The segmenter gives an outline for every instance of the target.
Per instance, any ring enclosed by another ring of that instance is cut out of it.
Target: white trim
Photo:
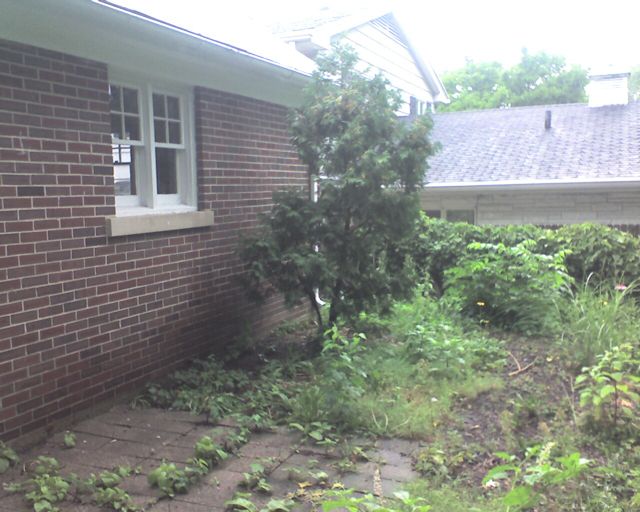
[[[504,180],[492,181],[458,182],[427,183],[423,187],[423,191],[427,192],[432,191],[467,191],[490,190],[500,190],[504,189],[519,190],[569,188],[625,188],[631,186],[640,186],[640,177],[621,177],[619,178],[586,178],[546,180]]]
[[[141,138],[144,144],[136,144],[137,149],[135,161],[137,196],[116,196],[116,215],[132,215],[124,212],[132,208],[140,207],[151,212],[157,211],[162,213],[166,208],[183,207],[195,210],[197,198],[196,162],[195,157],[194,102],[193,89],[182,86],[173,86],[163,81],[158,83],[143,76],[109,67],[109,84],[135,89],[138,93]],[[153,106],[153,93],[177,98],[179,102],[180,114],[181,144],[155,142]],[[176,149],[177,155],[177,173],[176,180],[177,194],[157,194],[156,148]],[[127,140],[120,143],[129,145]]]
[[[116,216],[106,217],[106,228],[107,236],[113,237],[149,233],[205,227],[212,226],[214,222],[214,215],[212,211],[191,211],[193,212],[160,213],[154,212],[154,215],[138,215]]]

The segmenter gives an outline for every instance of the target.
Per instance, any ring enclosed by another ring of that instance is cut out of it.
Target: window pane
[[[441,217],[441,211],[439,210],[426,210],[425,213],[426,216],[430,218],[440,219]]]
[[[125,116],[125,131],[124,138],[127,139],[139,141],[140,140],[139,119],[133,116]]]
[[[175,149],[160,148],[156,148],[156,163],[157,193],[160,194],[177,194],[177,157]]]
[[[123,138],[122,129],[122,116],[112,113],[110,117],[111,123],[111,133],[113,137],[121,139]]]
[[[164,95],[153,93],[153,111],[154,117],[166,117],[165,112],[165,99]]]
[[[167,96],[167,118],[179,120],[180,119],[180,115],[179,102],[178,98],[170,96]]]
[[[118,112],[121,111],[121,92],[120,87],[110,84],[109,88],[110,96],[110,110]]]
[[[117,145],[112,145],[112,149],[114,168],[114,179],[115,195],[119,196],[132,195],[136,195],[135,169],[134,156],[134,147],[127,145]]]
[[[169,143],[181,144],[180,122],[169,122]]]
[[[470,224],[474,224],[474,210],[447,210],[446,215],[446,220],[453,222],[465,222]]]
[[[132,113],[138,113],[138,97],[136,89],[124,88],[122,89],[123,99],[123,108],[125,112]]]
[[[163,143],[167,142],[166,131],[166,121],[160,120],[154,120],[155,142]]]

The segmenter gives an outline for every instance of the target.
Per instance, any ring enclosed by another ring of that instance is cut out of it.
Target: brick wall
[[[306,173],[288,142],[285,108],[202,88],[196,89],[196,118],[199,207],[214,210],[215,227],[106,239],[104,217],[115,213],[109,129],[107,67],[103,64],[0,40],[0,439],[12,439],[45,426],[133,388],[193,356],[223,345],[249,325],[259,329],[288,315],[278,300],[258,309],[247,303],[236,278],[242,267],[234,253],[239,234],[255,225],[258,214],[269,209],[273,189],[287,185],[306,186]]]

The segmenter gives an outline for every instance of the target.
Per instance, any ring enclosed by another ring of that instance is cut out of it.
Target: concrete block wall
[[[257,331],[291,315],[276,298],[260,309],[246,302],[237,277],[243,269],[234,252],[240,235],[255,227],[258,214],[269,210],[273,191],[284,186],[307,187],[307,173],[289,142],[285,108],[239,96],[200,88],[195,89],[196,140],[199,207],[214,210],[214,227],[110,238],[105,236],[105,216],[115,215],[115,205],[109,120],[108,71],[107,65],[0,39],[0,438],[6,440],[47,429],[52,423],[135,388],[191,358],[221,347],[249,327]]]
[[[457,193],[424,191],[421,203],[424,210],[470,209],[475,211],[476,224],[523,224],[556,225],[589,222],[620,226],[640,225],[640,187],[630,187],[625,190],[576,190],[568,192],[545,191],[488,193],[462,192]]]

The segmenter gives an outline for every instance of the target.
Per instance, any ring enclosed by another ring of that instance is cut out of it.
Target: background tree
[[[427,167],[426,158],[435,151],[428,139],[431,122],[429,117],[422,117],[410,124],[398,119],[396,113],[400,105],[400,96],[380,74],[370,79],[357,70],[358,57],[353,51],[335,47],[332,53],[320,59],[302,106],[293,112],[291,119],[292,140],[312,177],[320,182],[318,202],[310,201],[304,191],[285,191],[274,196],[275,205],[271,214],[263,219],[261,229],[243,245],[242,254],[248,265],[247,281],[255,296],[262,297],[273,291],[282,292],[288,305],[306,297],[316,312],[319,328],[323,329],[321,313],[315,299],[316,289],[329,305],[329,322],[333,323],[340,317],[349,318],[364,310],[385,310],[394,299],[410,295],[412,288],[408,243],[414,233],[419,206],[416,190],[422,184]]]
[[[640,66],[634,66],[631,71],[631,75],[629,79],[629,88],[630,98],[632,101],[636,101],[640,100]]]
[[[585,87],[588,82],[587,71],[579,66],[567,67],[564,57],[543,53],[531,54],[523,48],[520,62],[506,70],[500,63],[495,62],[475,63],[469,60],[464,68],[445,74],[442,81],[449,92],[452,100],[450,104],[438,107],[440,111],[452,111],[532,105],[573,103],[586,101]]]

